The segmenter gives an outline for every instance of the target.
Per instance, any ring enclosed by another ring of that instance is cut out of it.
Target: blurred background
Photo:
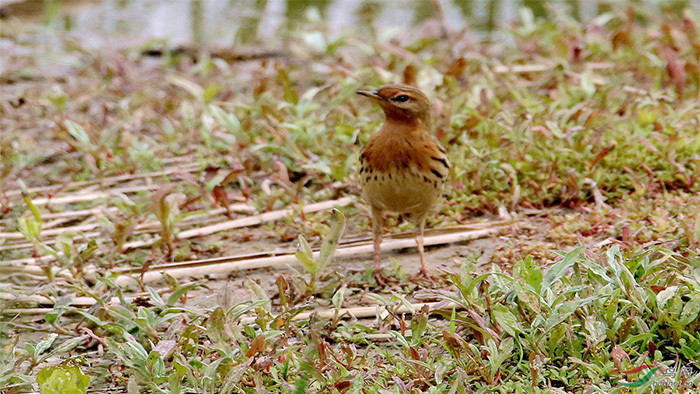
[[[310,19],[320,19],[327,23],[328,34],[337,35],[347,27],[379,28],[387,34],[413,26],[419,26],[425,21],[440,16],[449,27],[457,30],[467,28],[481,39],[490,40],[503,38],[499,32],[520,17],[524,9],[535,18],[552,19],[562,17],[585,22],[605,14],[615,8],[643,5],[643,9],[657,10],[663,8],[681,10],[690,5],[688,1],[661,1],[642,0],[627,2],[596,0],[438,0],[430,1],[408,0],[386,1],[324,0],[85,0],[0,0],[0,16],[4,25],[22,23],[46,26],[73,35],[84,46],[128,46],[151,40],[164,40],[171,44],[220,45],[251,44],[278,40]]]

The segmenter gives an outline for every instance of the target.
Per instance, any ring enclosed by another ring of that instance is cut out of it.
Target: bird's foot
[[[398,280],[388,277],[385,275],[385,271],[383,269],[379,268],[374,270],[374,278],[378,285],[383,286],[385,286],[398,283]]]
[[[427,282],[432,283],[440,281],[442,279],[438,276],[435,276],[430,274],[426,269],[421,269],[419,273],[415,276],[412,279],[413,282]]]

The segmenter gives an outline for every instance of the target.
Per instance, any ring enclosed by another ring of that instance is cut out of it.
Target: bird
[[[432,108],[428,97],[418,89],[405,85],[387,85],[374,90],[360,90],[355,93],[371,99],[381,107],[385,115],[385,121],[379,130],[372,134],[360,153],[360,176],[361,198],[371,207],[374,250],[375,278],[381,278],[380,254],[383,226],[383,216],[385,211],[397,212],[404,218],[414,223],[416,227],[415,236],[421,264],[420,276],[430,278],[424,257],[424,231],[428,215],[435,206],[443,192],[451,167],[445,148],[441,145],[431,127],[431,118]]]

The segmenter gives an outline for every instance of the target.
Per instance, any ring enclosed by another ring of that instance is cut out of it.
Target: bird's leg
[[[378,284],[385,285],[393,281],[384,276],[382,271],[380,257],[382,237],[383,227],[383,210],[376,207],[372,207],[372,212],[373,224],[372,228],[374,241],[374,251],[373,255],[374,259],[374,277]]]
[[[416,236],[417,248],[419,253],[421,265],[421,270],[419,275],[427,277],[427,269],[425,261],[424,252],[424,233],[426,218],[422,218],[419,223],[416,229]]]
[[[438,279],[434,277],[429,274],[425,261],[424,248],[424,233],[427,217],[428,216],[424,216],[417,222],[416,235],[417,248],[420,256],[421,268],[417,278],[424,278],[430,281]]]
[[[382,238],[383,224],[383,212],[380,208],[372,207],[372,218],[373,220],[372,227],[374,242],[374,252],[373,254],[375,266],[375,272],[378,272],[380,269],[380,254]]]

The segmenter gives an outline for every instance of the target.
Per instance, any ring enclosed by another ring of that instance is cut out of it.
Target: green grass
[[[148,307],[123,300],[120,304],[105,304],[93,313],[61,307],[47,317],[59,333],[42,342],[17,344],[12,354],[5,354],[3,381],[4,388],[14,382],[31,382],[31,372],[47,360],[69,356],[63,365],[76,365],[99,381],[106,379],[119,386],[136,383],[152,391],[245,392],[260,387],[283,392],[299,390],[360,392],[396,386],[397,379],[405,385],[419,390],[468,392],[477,391],[529,392],[532,388],[552,387],[567,390],[584,387],[599,392],[624,392],[625,387],[615,382],[637,381],[646,371],[629,374],[619,373],[644,364],[669,367],[679,364],[694,371],[687,384],[699,384],[700,339],[698,335],[700,304],[700,260],[684,258],[669,250],[657,250],[625,258],[617,247],[608,248],[604,262],[589,259],[581,247],[570,252],[546,270],[532,258],[516,262],[512,275],[495,268],[476,276],[474,264],[466,262],[438,297],[456,302],[457,309],[430,316],[421,311],[413,316],[391,315],[386,322],[387,342],[368,339],[367,334],[379,331],[348,320],[321,319],[293,322],[288,319],[305,308],[302,304],[291,304],[276,318],[273,304],[267,299],[202,312],[177,303],[180,297],[192,288],[179,288],[165,298],[152,291]],[[75,335],[70,311],[83,316],[81,335]],[[247,311],[256,311],[256,324],[240,324],[240,315]],[[93,296],[98,298],[104,287],[118,290],[106,280]],[[402,303],[396,296],[384,300],[389,307]],[[332,299],[337,308],[343,304],[337,293]],[[643,386],[648,390],[657,379]]]

